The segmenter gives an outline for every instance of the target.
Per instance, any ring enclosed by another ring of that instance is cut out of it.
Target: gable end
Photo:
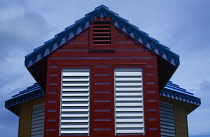
[[[56,35],[55,36],[55,37],[50,40],[46,42],[41,46],[37,48],[30,54],[25,57],[25,65],[26,67],[30,67],[37,62],[48,55],[53,51],[55,50],[65,43],[70,40],[82,31],[89,27],[91,22],[93,21],[94,17],[110,17],[115,26],[117,27],[132,37],[151,50],[156,54],[171,64],[176,67],[178,67],[180,63],[179,60],[179,56],[171,51],[170,50],[169,48],[159,43],[158,41],[151,37],[146,33],[140,30],[135,26],[131,24],[126,20],[122,18],[116,13],[112,11],[107,7],[103,5],[100,6],[95,8],[95,10],[87,14],[82,18],[77,21],[72,25],[68,27],[63,31]]]

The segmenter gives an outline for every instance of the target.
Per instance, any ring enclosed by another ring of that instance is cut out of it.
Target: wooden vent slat
[[[100,28],[94,28],[94,31],[103,30],[111,31],[110,30],[110,28],[104,28],[101,26],[98,27]]]
[[[100,31],[98,32],[94,32],[94,34],[109,34],[109,35],[106,36],[108,36],[111,34],[109,33],[111,32],[106,32]]]
[[[105,38],[109,38],[110,40],[110,36],[94,36],[94,39],[98,38],[102,38],[100,39]]]
[[[105,25],[110,24],[110,21],[94,21],[94,25]]]
[[[111,25],[110,21],[94,21],[93,24],[93,45],[102,46],[110,46],[111,42]]]
[[[110,40],[106,40],[104,39],[102,40],[94,40],[94,42],[104,42],[102,41],[106,42],[110,42]]]
[[[112,27],[110,26],[106,26],[96,25],[92,28],[96,29],[100,28],[103,29],[101,28],[108,29]]]

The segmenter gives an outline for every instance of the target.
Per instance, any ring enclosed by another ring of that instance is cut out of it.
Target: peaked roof
[[[170,63],[177,67],[180,63],[179,60],[179,56],[171,51],[170,50],[169,48],[161,44],[155,39],[151,37],[146,33],[140,30],[136,26],[129,23],[126,19],[122,18],[116,13],[112,11],[107,7],[103,5],[100,6],[95,8],[95,10],[87,14],[82,18],[78,20],[72,25],[68,27],[63,31],[59,33],[53,38],[47,41],[41,46],[37,48],[31,53],[29,55],[25,56],[25,66],[28,67],[32,66],[34,64],[40,60],[45,57],[53,51],[55,50],[62,45],[73,38],[82,31],[90,26],[90,23],[93,21],[94,17],[110,17],[115,26],[119,28],[126,33],[157,54],[161,57],[168,61]]]
[[[163,96],[174,99],[182,101],[198,106],[202,103],[201,102],[200,98],[195,97],[193,93],[188,92],[184,89],[179,87],[178,85],[174,84],[170,81],[169,81],[162,91],[160,93],[161,96]],[[24,102],[37,98],[41,96],[45,95],[45,93],[37,83],[35,83],[35,84],[29,87],[25,90],[21,91],[17,94],[13,96],[12,97],[12,98],[6,101],[5,102],[5,107],[8,109],[17,105]],[[15,113],[17,113],[12,110],[13,109],[9,109]]]

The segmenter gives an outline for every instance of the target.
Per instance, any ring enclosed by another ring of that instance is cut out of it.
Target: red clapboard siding
[[[114,52],[108,53],[93,53],[89,52],[89,49],[104,49],[101,47],[91,47],[91,37],[89,32],[89,28],[87,29],[54,52],[48,57],[48,63],[46,95],[46,104],[45,137],[59,136],[60,106],[61,76],[62,68],[90,68],[91,71],[90,76],[90,137],[115,137],[115,131],[114,98],[114,67],[141,67],[143,71],[143,80],[144,102],[145,135],[116,135],[119,137],[156,137],[160,136],[159,108],[159,104],[157,59],[151,52],[133,39],[112,25],[111,32],[111,49],[114,49]],[[49,100],[53,100],[57,103],[48,103]],[[56,121],[47,121],[50,119],[54,119]],[[148,91],[155,91],[155,93],[151,93]],[[107,47],[103,48],[107,50]],[[157,119],[155,120],[149,120],[151,119]]]

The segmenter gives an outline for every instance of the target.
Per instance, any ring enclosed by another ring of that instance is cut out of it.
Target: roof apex
[[[105,9],[109,9],[110,8],[106,6],[102,4],[102,5],[99,6],[95,8],[95,10],[103,8]]]

